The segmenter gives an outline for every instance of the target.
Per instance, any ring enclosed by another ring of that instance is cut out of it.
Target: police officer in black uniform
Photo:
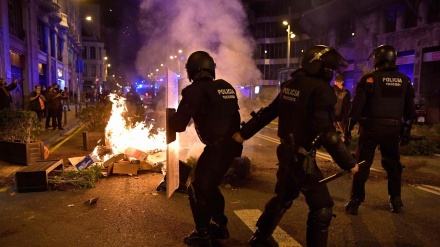
[[[307,226],[307,246],[327,246],[328,230],[332,217],[332,208],[334,203],[325,184],[318,184],[319,180],[323,179],[323,175],[316,164],[315,157],[315,149],[320,145],[324,146],[336,162],[342,169],[356,172],[358,168],[355,160],[336,132],[333,124],[334,120],[333,116],[336,97],[330,84],[335,72],[341,65],[346,67],[347,63],[343,57],[333,48],[322,45],[312,47],[304,53],[301,64],[302,68],[292,72],[292,78],[281,85],[281,91],[271,104],[257,113],[242,128],[234,137],[238,142],[249,138],[278,116],[278,133],[281,143],[277,149],[277,154],[279,165],[275,190],[276,195],[266,203],[265,209],[257,223],[257,230],[249,241],[250,246],[279,246],[271,236],[286,211],[302,191],[309,207]]]
[[[388,191],[390,198],[391,211],[398,214],[403,206],[401,199],[401,180],[402,166],[400,162],[399,147],[400,137],[405,138],[409,137],[411,126],[411,121],[415,115],[414,91],[409,78],[405,75],[397,71],[396,63],[396,51],[391,45],[381,45],[374,49],[370,56],[373,60],[374,72],[363,76],[357,86],[350,116],[350,121],[348,131],[345,135],[349,140],[351,137],[351,131],[356,123],[360,122],[360,133],[355,153],[357,160],[365,160],[366,164],[360,168],[359,172],[354,175],[352,185],[351,196],[350,200],[345,206],[346,212],[353,215],[357,215],[359,206],[365,199],[365,183],[368,178],[370,169],[377,146],[379,145],[382,158],[382,166],[386,170],[388,178]],[[399,137],[402,123],[403,119],[403,135]]]
[[[193,83],[182,90],[182,99],[175,114],[169,120],[170,128],[177,132],[183,132],[192,117],[195,127],[200,139],[206,146],[198,160],[195,170],[194,179],[188,187],[189,200],[196,228],[192,233],[184,238],[184,242],[190,246],[211,246],[213,239],[225,239],[230,236],[227,228],[228,218],[224,215],[225,201],[219,187],[224,176],[235,157],[241,157],[242,145],[232,139],[233,134],[240,130],[240,116],[237,96],[234,87],[222,79],[215,80],[215,64],[213,59],[207,52],[197,51],[189,56],[186,66],[188,78]]]

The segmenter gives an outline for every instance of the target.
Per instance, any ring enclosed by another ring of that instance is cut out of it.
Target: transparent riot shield
[[[166,193],[168,198],[172,195],[175,190],[179,187],[179,153],[180,147],[179,143],[178,136],[175,132],[169,133],[169,124],[168,120],[171,114],[173,114],[177,108],[178,104],[178,79],[177,74],[167,68],[166,84],[165,82],[166,92],[166,131],[167,139],[166,162]]]

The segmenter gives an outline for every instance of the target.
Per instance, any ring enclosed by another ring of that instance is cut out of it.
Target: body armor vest
[[[240,127],[240,119],[238,101],[235,89],[227,82],[223,80],[207,81],[195,81],[192,86],[195,86],[201,90],[205,96],[201,105],[200,111],[195,114],[193,118],[194,120],[196,130],[202,142],[206,144],[210,144],[223,141],[226,138],[231,138],[233,133],[239,131]]]
[[[375,118],[383,118],[400,120],[403,116],[405,104],[405,93],[408,89],[410,82],[408,77],[395,70],[381,70],[371,73],[373,82],[371,84],[371,78],[367,80],[366,86],[367,88],[367,108],[366,117]]]

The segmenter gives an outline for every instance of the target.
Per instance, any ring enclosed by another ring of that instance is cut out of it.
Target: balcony
[[[62,18],[60,10],[61,6],[54,1],[52,0],[38,0],[38,5],[46,12],[47,12],[51,20],[52,20],[56,23],[58,23],[62,21]]]
[[[68,21],[68,17],[67,14],[63,13],[60,13],[62,21],[61,19],[61,22],[59,23],[59,27],[63,29],[68,29],[69,27]]]

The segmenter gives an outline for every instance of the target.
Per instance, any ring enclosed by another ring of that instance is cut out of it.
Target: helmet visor
[[[326,68],[329,69],[334,70],[340,73],[344,72],[347,68],[348,67],[348,63],[346,59],[335,50],[334,48],[330,47],[326,47],[326,48],[319,52],[315,54],[315,56],[310,60],[310,64],[311,63],[316,60],[320,60],[324,63]]]

